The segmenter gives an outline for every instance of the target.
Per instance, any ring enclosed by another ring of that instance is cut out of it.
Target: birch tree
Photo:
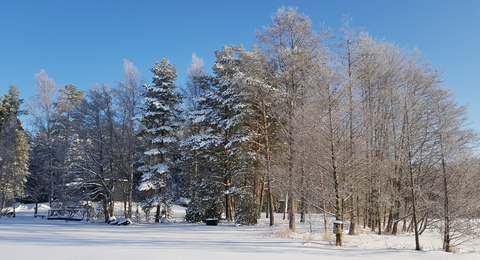
[[[44,70],[40,70],[40,72],[35,74],[36,80],[35,84],[36,90],[36,94],[30,97],[30,101],[25,104],[26,110],[32,118],[32,123],[35,127],[37,132],[36,140],[36,144],[44,147],[44,153],[41,154],[43,163],[43,171],[48,175],[49,183],[49,198],[50,206],[53,206],[54,199],[59,198],[61,194],[59,192],[61,188],[62,177],[63,161],[59,160],[58,153],[58,143],[55,137],[54,132],[57,123],[55,115],[55,104],[58,94],[58,88],[53,79],[49,78]]]
[[[139,129],[139,124],[134,118],[139,115],[139,108],[142,103],[142,95],[144,91],[142,87],[144,81],[141,74],[131,61],[124,59],[124,67],[123,82],[119,82],[117,88],[115,89],[116,105],[120,113],[119,117],[120,123],[120,134],[119,139],[120,153],[119,158],[122,163],[120,169],[122,173],[128,181],[128,189],[126,193],[125,217],[132,218],[133,197],[135,188],[135,176],[138,172],[135,168],[135,164],[138,163],[140,151],[139,152],[140,141],[138,137]]]
[[[114,197],[115,183],[118,179],[118,166],[116,158],[116,131],[115,113],[113,109],[113,94],[111,88],[107,85],[103,84],[101,85],[94,85],[86,94],[86,99],[82,101],[80,106],[75,114],[77,132],[79,136],[79,153],[73,160],[73,167],[77,168],[81,177],[83,187],[87,187],[90,191],[87,195],[89,200],[97,201],[101,201],[105,222],[113,216],[114,208]]]

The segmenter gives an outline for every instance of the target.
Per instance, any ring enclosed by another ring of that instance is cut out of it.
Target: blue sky
[[[341,27],[342,14],[350,14],[352,27],[363,27],[372,36],[411,50],[417,47],[427,60],[444,71],[444,87],[455,91],[459,105],[469,104],[469,116],[473,127],[480,131],[480,68],[480,0],[451,1],[441,0],[409,0],[387,1],[380,0],[324,1],[317,0],[303,1],[192,1],[153,1],[141,0],[131,1],[115,0],[0,0],[0,94],[5,93],[11,84],[16,84],[25,100],[34,94],[34,74],[43,69],[59,85],[73,84],[82,89],[89,89],[94,83],[114,85],[122,80],[123,59],[128,59],[139,69],[147,81],[151,81],[152,74],[149,70],[156,62],[165,58],[176,64],[179,77],[178,83],[183,85],[193,52],[203,60],[211,73],[215,51],[225,45],[243,45],[248,49],[256,42],[254,31],[270,24],[270,17],[280,6],[296,6],[312,20],[314,29],[319,29],[322,23],[336,31]]]

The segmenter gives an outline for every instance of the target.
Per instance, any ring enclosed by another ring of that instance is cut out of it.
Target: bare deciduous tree
[[[135,119],[135,118],[139,113],[139,107],[142,103],[142,94],[144,91],[143,87],[144,81],[141,74],[133,64],[133,63],[125,59],[124,62],[124,77],[123,82],[119,82],[117,88],[115,89],[116,105],[121,114],[119,116],[120,123],[119,144],[119,160],[124,163],[120,168],[120,170],[128,181],[128,189],[126,192],[125,217],[132,218],[133,196],[135,188],[135,179],[134,177],[137,172],[134,165],[138,160],[139,154],[138,147],[141,145],[137,135],[139,131],[139,126]]]
[[[298,174],[295,169],[296,156],[294,147],[298,141],[295,138],[295,115],[298,108],[301,104],[300,100],[305,89],[319,49],[319,45],[321,38],[318,34],[311,29],[311,22],[306,15],[297,13],[297,8],[289,8],[281,7],[272,17],[272,25],[265,27],[263,32],[256,31],[256,36],[259,42],[258,44],[259,50],[267,56],[276,74],[277,79],[275,83],[283,92],[284,111],[281,111],[284,123],[283,127],[285,133],[286,153],[285,155],[288,161],[286,186],[288,195],[288,206],[289,228],[294,231],[295,229],[295,222],[294,205],[296,197],[294,186],[295,186],[295,179]]]

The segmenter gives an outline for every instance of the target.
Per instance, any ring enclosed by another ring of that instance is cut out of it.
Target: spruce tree
[[[174,175],[175,171],[174,166],[176,154],[178,150],[179,140],[178,136],[183,122],[181,115],[183,111],[182,106],[182,95],[176,91],[177,86],[174,83],[177,78],[176,67],[164,58],[161,63],[157,62],[155,67],[150,70],[154,73],[153,81],[153,85],[144,85],[146,89],[145,93],[143,94],[145,103],[142,109],[143,113],[137,118],[144,127],[142,134],[148,144],[144,153],[144,165],[138,169],[143,173],[142,181],[139,187],[140,191],[154,191],[154,195],[150,199],[157,208],[155,221],[159,223],[160,217],[160,205],[164,205],[166,215],[169,211],[169,207],[174,199]]]

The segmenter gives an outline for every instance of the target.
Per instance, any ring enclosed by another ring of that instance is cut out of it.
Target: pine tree
[[[218,180],[217,169],[221,162],[217,156],[211,151],[216,151],[220,140],[216,135],[212,134],[212,129],[210,124],[211,118],[217,108],[218,103],[213,98],[216,92],[215,85],[215,78],[207,76],[203,67],[203,62],[194,55],[192,58],[192,62],[187,81],[187,104],[186,122],[184,128],[185,139],[181,141],[182,153],[182,170],[186,179],[188,180],[188,184],[184,192],[184,196],[190,199],[186,212],[186,220],[190,222],[195,222],[204,221],[209,218],[219,218],[223,210],[223,194],[224,188]]]
[[[248,152],[249,148],[248,143],[251,137],[246,120],[252,111],[247,100],[249,96],[242,84],[240,68],[242,67],[242,61],[239,57],[239,52],[244,52],[244,48],[232,46],[230,47],[224,46],[223,50],[215,52],[216,58],[214,65],[214,70],[216,82],[216,92],[213,98],[217,103],[215,113],[210,122],[214,133],[220,142],[217,146],[217,156],[222,163],[219,166],[219,176],[225,189],[225,215],[228,221],[233,221],[235,212],[234,201],[235,193],[239,190],[243,189],[246,183],[252,178],[253,168],[253,158],[252,154]],[[242,199],[236,208],[241,208]]]
[[[154,73],[153,81],[153,85],[144,85],[146,89],[144,96],[145,105],[142,108],[143,112],[138,118],[139,122],[146,128],[141,133],[148,144],[147,149],[144,153],[145,156],[144,163],[139,169],[143,174],[139,190],[144,191],[154,191],[155,193],[152,198],[154,204],[157,208],[155,221],[159,223],[160,217],[160,207],[162,203],[167,214],[174,197],[174,175],[175,171],[174,166],[179,143],[178,135],[182,125],[183,119],[181,116],[182,110],[182,95],[176,91],[177,86],[173,83],[177,78],[176,67],[164,58],[161,63],[157,62],[155,67],[150,70]]]
[[[242,61],[242,66],[238,77],[243,90],[248,97],[246,100],[253,111],[244,119],[250,138],[248,151],[254,159],[253,164],[252,185],[256,204],[258,204],[258,215],[261,216],[260,213],[265,200],[268,202],[268,211],[267,216],[270,220],[270,226],[274,225],[272,189],[272,182],[273,176],[271,171],[272,165],[272,151],[278,147],[278,133],[280,128],[278,118],[274,112],[276,108],[275,104],[280,98],[281,93],[280,89],[276,88],[274,82],[274,73],[269,64],[266,56],[262,54],[256,49],[252,52],[240,51],[239,55]],[[267,198],[265,199],[265,190],[267,190]]]
[[[58,154],[59,160],[63,165],[61,166],[62,176],[62,187],[64,188],[66,184],[66,180],[68,172],[69,160],[68,155],[69,149],[71,148],[72,138],[75,135],[73,127],[73,119],[72,115],[74,110],[78,108],[83,100],[85,100],[83,90],[78,90],[75,85],[70,84],[64,86],[59,90],[60,94],[58,98],[58,102],[55,103],[55,110],[54,115],[57,122],[54,129],[54,134],[58,143],[59,150]]]
[[[195,134],[185,139],[182,143],[185,152],[184,159],[194,163],[184,163],[184,165],[194,165],[195,169],[190,170],[196,174],[191,175],[189,192],[191,199],[187,216],[189,222],[210,217],[204,214],[208,206],[204,201],[223,201],[225,217],[229,221],[233,221],[236,213],[242,214],[248,212],[244,209],[251,207],[251,203],[243,204],[246,200],[235,201],[235,197],[239,198],[244,195],[246,183],[251,183],[253,170],[252,165],[253,157],[249,150],[248,141],[251,137],[247,122],[248,114],[252,112],[249,105],[247,92],[242,83],[242,74],[240,70],[242,62],[238,54],[246,51],[242,48],[233,46],[229,47],[225,46],[221,51],[216,51],[216,57],[214,69],[215,77],[203,76],[196,79],[200,92],[200,97],[194,98],[198,103],[188,112],[187,119],[195,130]],[[253,215],[254,221],[248,224],[256,223],[257,213]],[[218,189],[223,187],[223,193]],[[252,211],[257,212],[257,207]]]

